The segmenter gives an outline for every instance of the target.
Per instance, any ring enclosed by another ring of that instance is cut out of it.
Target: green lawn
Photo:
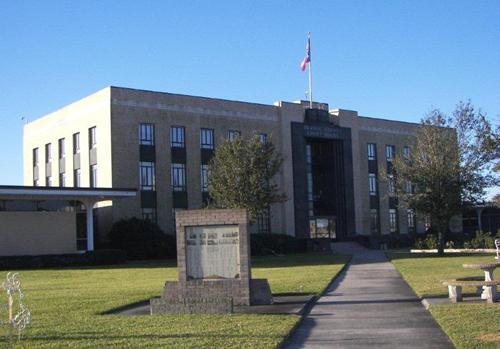
[[[449,336],[457,348],[500,348],[500,303],[492,304],[481,303],[477,304],[450,304],[435,306],[431,306],[430,310],[433,316],[443,329]],[[459,277],[484,275],[483,271],[464,269],[461,264],[492,261],[494,256],[486,256],[455,254],[449,254],[443,257],[439,257],[433,254],[388,253],[388,256],[405,279],[419,297],[434,297],[438,296],[447,297],[447,288],[441,284],[442,280]],[[494,275],[496,279],[500,278],[500,270],[497,268]],[[473,294],[475,290],[465,288],[464,292]]]
[[[19,348],[106,348],[112,347],[127,348],[169,348],[173,347],[192,348],[273,348],[278,346],[298,320],[299,316],[287,315],[203,315],[167,316],[121,316],[100,314],[115,308],[159,296],[165,280],[176,280],[177,274],[174,261],[134,263],[118,266],[66,269],[28,270],[20,271],[26,297],[25,302],[32,312],[32,325],[26,330],[24,339],[14,347]],[[253,278],[268,278],[273,293],[305,292],[320,293],[348,260],[347,256],[312,254],[302,254],[283,257],[266,257],[253,260]],[[0,279],[4,279],[6,272],[0,272]],[[0,347],[7,347],[1,338]]]

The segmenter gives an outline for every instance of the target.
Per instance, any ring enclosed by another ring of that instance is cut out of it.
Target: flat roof
[[[32,200],[70,200],[93,199],[100,201],[131,197],[135,197],[137,193],[137,189],[127,188],[92,188],[70,187],[52,187],[0,185],[0,200],[11,200],[15,199]]]

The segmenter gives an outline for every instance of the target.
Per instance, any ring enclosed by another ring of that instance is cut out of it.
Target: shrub
[[[417,239],[414,244],[414,248],[417,249],[426,249],[426,245],[424,240],[422,239]]]
[[[427,235],[427,236],[424,241],[427,248],[430,249],[437,249],[438,245],[438,241],[436,237],[437,236],[431,235]]]
[[[455,245],[454,241],[447,241],[445,244],[445,248],[450,249],[456,248],[455,247]]]
[[[251,251],[252,255],[286,254],[289,253],[302,253],[307,251],[307,242],[303,239],[298,239],[292,236],[284,234],[269,234],[259,233],[250,235]]]
[[[127,258],[131,260],[149,259],[172,258],[176,257],[176,247],[175,236],[164,234],[157,224],[144,220],[136,218],[132,218],[127,220],[124,219],[114,223],[108,235],[110,241],[109,245],[115,248],[125,250],[127,254]]]
[[[436,249],[438,245],[438,243],[437,239],[434,235],[430,234],[429,234],[423,239],[417,239],[414,244],[414,248],[419,249]]]
[[[127,255],[126,251],[117,249],[99,249],[101,250],[87,251],[84,255],[87,260],[89,264],[96,265],[103,265],[120,264],[125,263],[127,259]]]
[[[472,248],[479,249],[491,248],[491,249],[495,248],[495,246],[494,242],[495,238],[490,233],[479,231],[477,231],[474,238],[471,239],[470,244]]]

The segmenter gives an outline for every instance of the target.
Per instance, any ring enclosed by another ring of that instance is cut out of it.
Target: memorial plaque
[[[238,225],[218,225],[216,226],[197,226],[185,227],[186,241],[186,270],[188,279],[235,279],[240,277],[239,235],[239,230]]]
[[[270,286],[266,279],[251,279],[249,223],[247,211],[243,209],[206,209],[204,210],[187,210],[176,212],[177,259],[178,281],[166,280],[161,298],[151,300],[151,314],[205,313],[209,314],[232,313],[233,306],[243,306],[267,304],[272,304],[272,296]]]

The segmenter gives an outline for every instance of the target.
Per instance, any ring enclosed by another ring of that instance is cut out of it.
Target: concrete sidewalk
[[[325,295],[321,297],[284,347],[289,348],[428,348],[448,349],[454,346],[403,279],[381,251],[368,250],[354,243],[339,243],[333,245],[336,252],[353,254],[353,258],[348,266],[328,289]]]

